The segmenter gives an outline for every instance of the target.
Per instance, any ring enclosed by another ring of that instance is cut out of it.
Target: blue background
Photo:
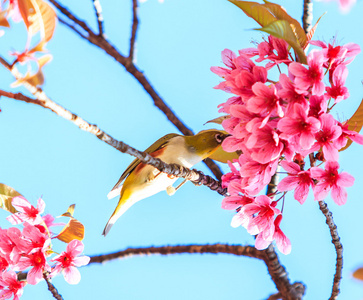
[[[235,229],[229,226],[234,212],[220,209],[222,197],[204,187],[196,187],[189,182],[172,197],[163,192],[138,203],[122,216],[105,239],[101,234],[104,226],[115,207],[118,199],[108,200],[106,196],[133,158],[119,152],[51,112],[40,107],[1,97],[0,129],[0,160],[1,166],[0,181],[15,188],[34,204],[40,195],[46,201],[46,212],[56,216],[65,212],[69,205],[76,203],[75,217],[86,226],[85,253],[91,255],[116,251],[129,247],[205,243],[253,244],[254,240],[242,227]],[[140,5],[136,63],[163,98],[184,122],[196,132],[214,125],[202,126],[205,122],[218,116],[217,105],[226,101],[229,95],[213,88],[221,80],[209,70],[211,66],[222,65],[220,54],[223,49],[228,48],[234,51],[252,46],[253,41],[261,42],[262,33],[250,30],[259,26],[228,1],[166,0],[164,4],[150,0]],[[77,286],[68,285],[60,275],[53,282],[65,299],[101,299],[111,297],[118,299],[265,299],[276,291],[264,264],[259,260],[228,255],[187,255],[159,256],[129,258],[81,268],[82,280]],[[50,98],[90,122],[95,124],[114,137],[142,150],[164,134],[178,131],[154,105],[141,86],[116,62],[59,23],[54,36],[48,46],[54,60],[44,68],[46,79],[44,90]],[[335,265],[335,252],[325,220],[311,194],[304,205],[300,205],[289,193],[284,209],[282,228],[292,242],[292,252],[289,256],[279,255],[287,270],[291,281],[303,281],[307,286],[305,299],[327,299],[330,295]],[[362,196],[363,177],[362,146],[354,145],[340,155],[341,169],[356,177],[355,185],[348,189],[348,203],[340,208],[328,197],[327,202],[333,213],[344,248],[344,263],[341,299],[363,299],[363,284],[351,278],[351,273],[358,267],[363,265],[362,213],[363,207]],[[335,34],[339,44],[354,42],[363,45],[362,0],[347,14],[341,14],[336,3],[314,2],[314,22],[327,10],[316,31],[315,38],[328,42]],[[105,32],[110,41],[124,54],[128,53],[131,19],[131,1],[101,1],[105,22]],[[361,53],[349,67],[347,83],[351,97],[338,105],[333,115],[343,122],[352,115],[361,101],[363,57]],[[10,60],[8,53],[11,49],[22,50],[26,41],[26,33],[23,24],[17,24],[1,38],[0,54]],[[92,1],[68,1],[61,2],[97,30]],[[26,285],[22,299],[52,299],[44,281],[35,286]],[[276,1],[284,6],[290,15],[300,21],[302,14],[302,1]],[[28,93],[24,88],[10,89],[8,85],[15,80],[4,67],[0,71],[1,89]],[[0,226],[7,229],[6,212],[0,210]],[[54,247],[60,251],[64,250],[65,244],[58,242]],[[203,163],[196,168],[208,173]]]

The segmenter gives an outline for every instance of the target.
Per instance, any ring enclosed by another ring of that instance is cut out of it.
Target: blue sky
[[[242,228],[233,229],[230,225],[233,212],[220,209],[222,197],[206,188],[187,184],[171,197],[164,193],[160,193],[137,204],[121,217],[106,238],[100,235],[118,200],[108,200],[106,196],[133,158],[119,152],[49,111],[33,105],[2,98],[0,120],[2,146],[0,150],[1,167],[0,181],[15,188],[34,204],[41,195],[46,203],[46,213],[61,215],[71,204],[76,203],[75,216],[86,226],[85,253],[89,255],[112,252],[130,247],[171,244],[208,243],[253,244],[253,238]],[[203,123],[218,116],[217,105],[225,101],[229,95],[212,87],[219,83],[219,78],[209,70],[211,66],[221,65],[220,52],[227,47],[234,51],[251,46],[251,41],[260,41],[262,34],[249,29],[257,27],[256,23],[227,1],[166,0],[162,5],[155,0],[149,0],[139,6],[139,28],[137,42],[137,64],[163,98],[183,121],[195,132],[214,126]],[[82,281],[76,286],[68,285],[60,275],[53,282],[65,299],[101,299],[107,297],[122,299],[264,299],[276,291],[263,263],[257,260],[226,255],[177,255],[168,257],[135,257],[82,268]],[[154,105],[141,86],[118,63],[58,23],[55,36],[48,46],[54,60],[44,68],[46,80],[44,90],[50,98],[115,137],[141,150],[146,148],[155,140],[169,132],[179,132]],[[327,299],[330,294],[335,262],[335,253],[324,218],[310,194],[305,204],[301,205],[290,196],[285,200],[283,229],[292,242],[292,252],[289,256],[280,255],[280,259],[287,269],[291,281],[303,281],[307,286],[306,299]],[[344,263],[341,299],[363,299],[363,284],[350,278],[352,271],[363,264],[361,222],[363,178],[362,146],[354,145],[340,155],[340,166],[356,178],[355,186],[348,189],[348,203],[340,208],[328,197],[327,202],[333,213],[344,248]],[[327,10],[316,31],[315,38],[329,41],[335,34],[340,44],[354,42],[363,45],[362,0],[358,2],[349,14],[341,14],[336,3],[314,2],[314,22]],[[131,18],[131,1],[101,1],[104,13],[106,35],[123,54],[128,52]],[[361,53],[349,67],[347,83],[351,97],[337,106],[334,116],[342,120],[350,118],[362,99],[362,73],[363,57]],[[0,54],[9,59],[8,51],[12,49],[21,50],[26,41],[25,29],[19,24],[1,38]],[[96,29],[92,1],[68,1],[61,2]],[[44,283],[34,286],[27,286],[21,299],[52,299]],[[302,14],[302,4],[297,1],[276,1],[284,6],[289,14],[300,21]],[[7,70],[0,69],[1,89],[9,91],[13,78]],[[6,212],[0,210],[0,226],[7,229]],[[54,246],[62,251],[66,245],[59,243]],[[202,163],[196,168],[209,173]],[[26,93],[24,88],[12,90]]]

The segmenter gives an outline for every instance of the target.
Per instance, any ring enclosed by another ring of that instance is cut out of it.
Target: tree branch
[[[204,185],[217,192],[222,195],[227,194],[227,189],[222,188],[221,183],[209,176],[203,174],[203,172],[195,170],[196,169],[191,170],[185,167],[175,164],[167,164],[159,159],[153,157],[147,153],[139,151],[123,142],[116,140],[105,132],[100,129],[97,125],[89,123],[77,115],[67,110],[50,99],[45,94],[42,90],[38,89],[37,90],[39,97],[38,99],[32,99],[20,93],[15,94],[0,90],[0,96],[6,96],[6,97],[38,105],[42,107],[50,110],[59,116],[73,123],[81,129],[94,135],[99,139],[123,153],[126,153],[140,159],[143,163],[151,165],[158,169],[160,171],[177,177],[181,177],[191,181],[200,185]]]
[[[159,108],[166,116],[170,122],[174,124],[178,129],[181,132],[185,135],[192,135],[193,131],[184,124],[169,107],[159,95],[144,74],[133,63],[129,58],[123,55],[108,41],[102,36],[97,35],[90,29],[86,23],[78,18],[66,8],[59,4],[59,2],[54,0],[49,0],[62,14],[84,30],[89,36],[84,35],[78,30],[74,30],[75,26],[66,25],[73,30],[83,38],[87,40],[94,45],[102,49],[119,63],[125,67],[126,71],[130,73],[140,84],[153,100],[155,106]],[[218,165],[209,159],[203,160],[219,181],[223,174]]]
[[[303,28],[305,32],[306,33],[307,33],[311,30],[312,26],[313,16],[313,5],[312,0],[304,0],[304,8],[302,20],[303,24]]]
[[[55,299],[59,300],[63,300],[63,298],[59,293],[57,289],[55,287],[51,282],[49,278],[48,279],[48,275],[45,271],[43,274],[43,278],[44,278],[47,284],[48,288],[48,289],[52,294]]]
[[[103,21],[104,21],[102,13],[102,8],[100,3],[99,0],[91,0],[93,1],[93,5],[95,10],[96,19],[98,24],[99,34],[101,36],[103,36],[104,33],[103,28]]]
[[[322,212],[326,218],[326,224],[328,225],[332,239],[332,243],[334,244],[336,252],[336,271],[334,276],[333,283],[332,292],[329,300],[337,299],[340,292],[340,282],[342,278],[343,258],[343,247],[340,241],[340,238],[337,231],[337,227],[333,220],[332,214],[329,210],[326,203],[323,201],[319,201],[319,207]]]
[[[137,5],[137,0],[132,0],[132,7],[133,17],[131,35],[130,42],[129,57],[128,57],[131,62],[132,62],[134,57],[135,51],[136,33],[137,35],[138,23],[139,23],[137,13],[138,6]]]
[[[102,263],[116,259],[127,257],[132,257],[138,255],[151,255],[155,254],[162,255],[166,255],[188,253],[192,254],[196,253],[203,254],[207,253],[214,254],[222,253],[256,258],[264,261],[267,267],[271,277],[279,291],[278,295],[282,295],[281,298],[291,300],[302,299],[305,290],[305,286],[298,282],[292,285],[288,284],[285,288],[280,289],[283,285],[278,283],[284,280],[284,274],[281,274],[279,269],[282,268],[277,258],[277,256],[266,250],[263,251],[259,250],[252,246],[231,245],[225,244],[201,245],[191,244],[193,245],[160,246],[162,247],[131,248],[113,253],[95,256],[91,256],[90,264],[95,263]],[[280,299],[278,298],[270,298],[273,299]]]
[[[264,255],[262,251],[258,250],[252,246],[230,245],[226,244],[200,245],[193,244],[191,245],[182,245],[154,247],[132,248],[128,248],[124,250],[113,253],[95,256],[91,256],[90,264],[95,263],[102,263],[116,259],[127,257],[131,257],[139,255],[166,255],[188,253],[192,254],[196,253],[203,254],[207,253],[212,254],[216,254],[220,253],[231,254],[239,256],[243,256],[256,258],[262,260],[264,259]]]

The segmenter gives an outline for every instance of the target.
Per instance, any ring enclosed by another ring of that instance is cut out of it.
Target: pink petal
[[[32,285],[36,285],[39,281],[43,279],[43,275],[42,268],[38,267],[34,267],[28,272],[27,277],[27,282]]]
[[[37,204],[37,209],[40,215],[41,214],[44,212],[45,207],[45,203],[43,199],[41,198],[39,198]]]
[[[341,172],[343,173],[340,173],[338,178],[337,181],[337,185],[344,187],[350,187],[354,184],[355,178],[353,176],[346,172]]]
[[[31,208],[32,205],[23,197],[21,196],[17,196],[12,199],[12,204],[17,210],[21,212],[25,212],[24,208]]]
[[[76,267],[78,267],[83,266],[88,264],[90,260],[90,257],[88,256],[82,256],[74,258],[73,262]]]
[[[309,190],[309,185],[307,184],[299,184],[296,188],[294,194],[294,198],[301,204],[303,204],[306,200],[308,196]]]
[[[277,188],[280,191],[289,191],[294,189],[298,186],[299,182],[299,180],[297,177],[293,176],[288,176],[284,178],[283,178],[278,185]]]
[[[78,255],[83,252],[84,246],[82,242],[78,240],[74,239],[67,245],[66,252],[70,254],[74,257]]]
[[[81,275],[79,271],[76,267],[71,267],[73,266],[66,268],[63,270],[63,274],[66,281],[67,282],[70,284],[78,284],[81,278]]]
[[[332,187],[331,196],[335,203],[339,205],[342,205],[346,203],[347,199],[347,193],[345,189],[339,186],[336,185]]]

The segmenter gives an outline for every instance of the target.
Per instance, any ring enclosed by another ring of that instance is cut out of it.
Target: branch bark
[[[162,172],[175,176],[184,178],[197,184],[206,186],[222,195],[226,194],[227,190],[222,187],[220,182],[207,175],[204,175],[203,172],[195,170],[196,169],[191,170],[185,167],[175,164],[167,164],[159,159],[153,157],[147,153],[138,150],[122,142],[115,139],[105,132],[100,129],[97,125],[89,123],[80,117],[64,108],[48,98],[44,92],[37,88],[39,99],[34,99],[30,98],[20,93],[16,94],[0,90],[0,96],[5,96],[12,99],[34,104],[50,110],[59,116],[73,123],[81,129],[94,135],[99,139],[123,153],[126,153],[140,159],[142,162],[153,166]]]
[[[311,30],[312,26],[313,14],[313,5],[312,0],[304,0],[303,15],[302,19],[303,25],[304,32],[307,33]]]
[[[155,106],[163,112],[169,121],[175,125],[179,131],[186,135],[192,135],[193,131],[185,125],[169,107],[160,96],[141,70],[139,70],[133,62],[132,58],[122,55],[120,51],[115,48],[111,43],[102,36],[95,34],[86,23],[78,18],[69,10],[63,6],[57,1],[53,0],[49,0],[63,15],[82,29],[86,33],[83,33],[73,25],[67,24],[70,29],[71,29],[81,37],[87,40],[92,44],[103,50],[112,57],[119,63],[125,67],[126,71],[132,75],[140,84],[153,100]],[[218,180],[220,180],[223,174],[217,164],[210,159],[207,159],[203,161],[213,173]]]
[[[104,32],[103,27],[103,21],[104,21],[102,13],[102,8],[100,3],[99,0],[92,0],[93,2],[93,6],[94,6],[97,23],[98,24],[99,34],[101,36],[103,36]]]
[[[337,227],[334,222],[332,215],[328,208],[326,203],[323,201],[319,201],[319,207],[321,211],[324,215],[326,219],[326,224],[328,225],[332,239],[332,242],[334,245],[336,253],[336,271],[334,276],[333,283],[332,292],[329,300],[333,300],[337,298],[340,292],[340,282],[342,278],[343,258],[343,247],[340,241],[340,238],[337,231]]]
[[[45,280],[47,284],[48,288],[48,289],[52,294],[55,299],[59,300],[63,300],[63,298],[59,293],[57,289],[55,287],[51,282],[49,278],[47,273],[45,273],[47,272],[43,273],[43,277]]]

